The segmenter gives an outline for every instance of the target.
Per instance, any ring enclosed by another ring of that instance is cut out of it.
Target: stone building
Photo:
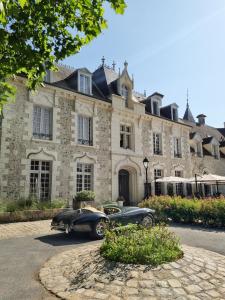
[[[149,160],[148,175],[148,189],[151,194],[158,194],[171,192],[179,194],[185,194],[189,192],[185,186],[177,184],[168,186],[155,182],[156,178],[167,176],[191,177],[193,174],[207,172],[225,175],[225,144],[223,140],[225,129],[218,130],[201,123],[204,118],[200,116],[197,125],[188,107],[183,119],[179,119],[177,103],[163,106],[163,95],[156,92],[149,96],[134,91],[134,82],[128,73],[126,61],[122,72],[115,72],[115,63],[112,67],[106,66],[103,58],[102,64],[94,72],[90,72],[87,68],[74,69],[61,66],[57,73],[47,73],[45,87],[40,87],[36,93],[30,92],[25,87],[25,78],[17,77],[14,82],[17,89],[16,101],[5,106],[4,117],[1,121],[0,130],[0,198],[11,198],[26,197],[32,195],[42,200],[61,197],[71,199],[79,190],[95,190],[97,202],[115,200],[120,196],[124,197],[127,205],[132,205],[142,200],[146,191],[146,174],[143,164],[143,160],[146,156]]]

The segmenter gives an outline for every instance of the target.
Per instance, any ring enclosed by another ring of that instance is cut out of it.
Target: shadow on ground
[[[49,244],[53,246],[61,246],[72,245],[76,244],[87,243],[93,241],[87,233],[81,233],[83,234],[78,233],[74,233],[70,236],[69,236],[64,233],[58,233],[54,234],[51,234],[43,236],[36,237],[35,240],[38,240],[44,243]]]

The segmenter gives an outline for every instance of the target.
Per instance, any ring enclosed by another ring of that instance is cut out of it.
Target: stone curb
[[[99,245],[92,245],[90,246],[82,246],[73,250],[66,251],[55,256],[45,263],[40,271],[39,276],[41,282],[45,288],[60,298],[69,300],[102,299],[116,300],[125,299],[133,300],[140,299],[157,300],[161,299],[194,300],[202,299],[207,300],[225,300],[225,256],[206,250],[199,248],[190,247],[185,245],[182,247],[184,252],[184,257],[178,261],[162,265],[152,269],[148,266],[134,265],[126,265],[118,263],[106,262],[99,254]]]

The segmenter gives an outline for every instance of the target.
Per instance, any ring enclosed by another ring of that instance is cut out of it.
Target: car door
[[[143,213],[141,209],[137,209],[133,210],[129,210],[123,213],[123,224],[126,225],[131,223],[132,224],[139,224],[141,221],[143,217]]]

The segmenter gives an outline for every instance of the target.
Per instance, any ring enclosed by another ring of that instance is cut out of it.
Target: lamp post
[[[148,198],[149,196],[148,181],[148,171],[149,161],[147,157],[145,157],[143,161],[144,169],[145,167],[146,177],[146,185],[145,194],[145,198]]]

